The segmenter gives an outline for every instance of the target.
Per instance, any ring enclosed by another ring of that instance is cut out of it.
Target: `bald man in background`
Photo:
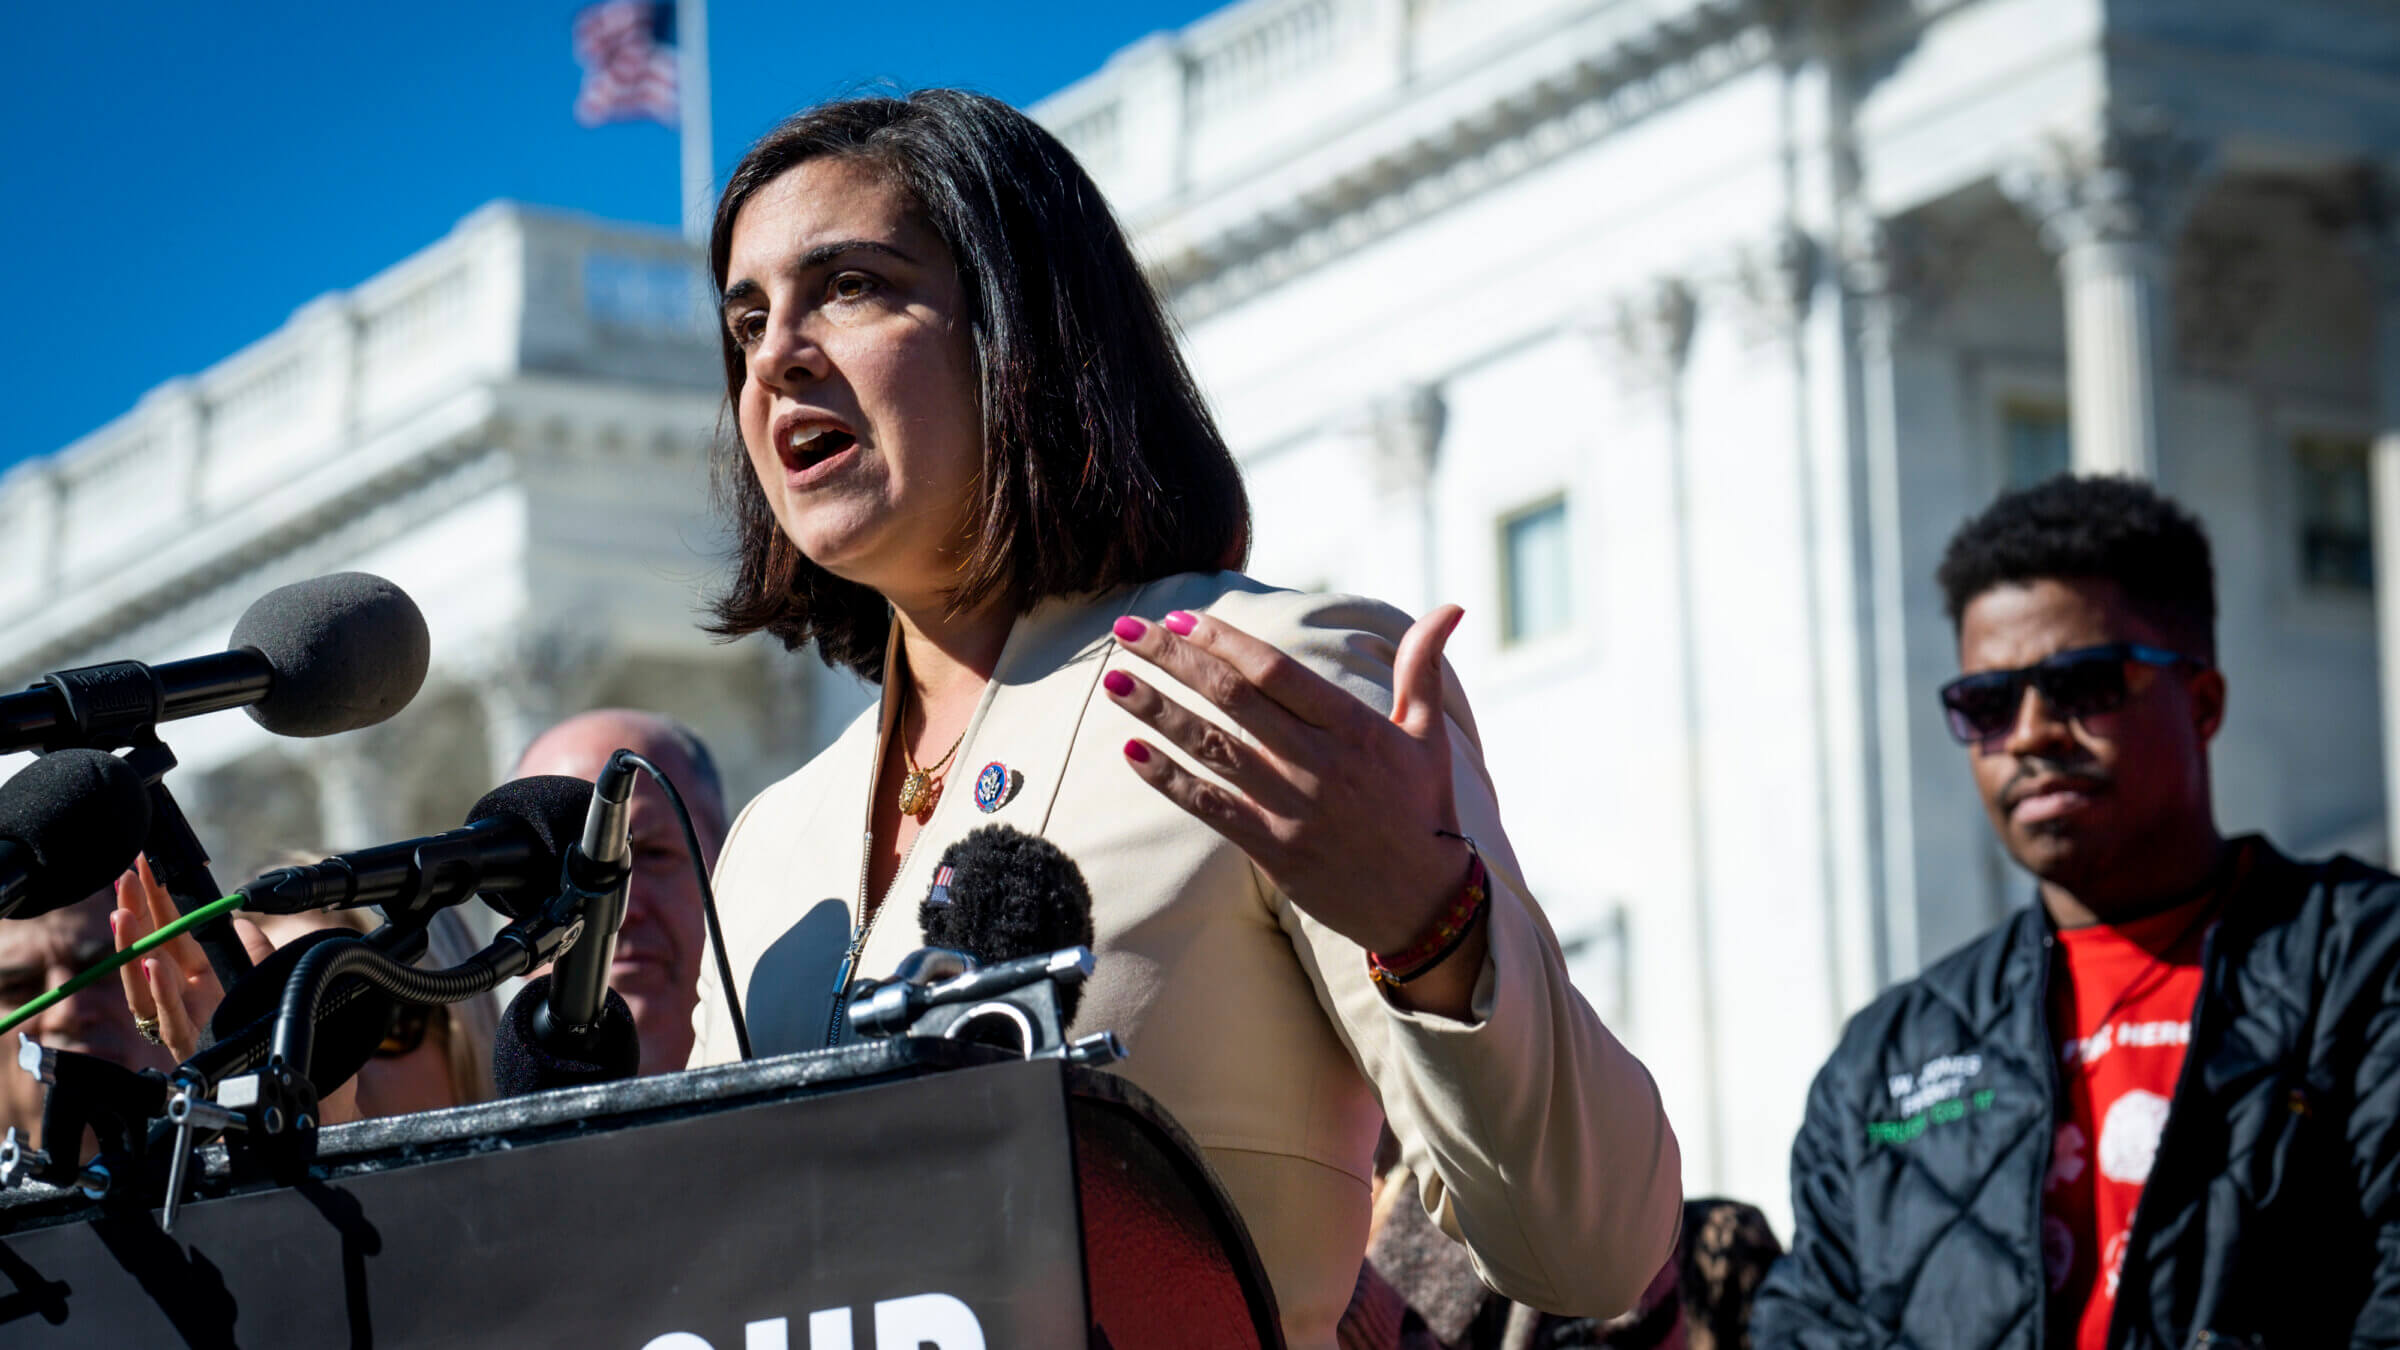
[[[135,1069],[171,1069],[175,1061],[165,1050],[140,1038],[118,980],[104,979],[54,1005],[0,1042],[0,1131],[13,1126],[38,1147],[45,1088],[16,1064],[21,1035],[30,1034],[46,1048],[85,1053]],[[82,901],[34,918],[0,921],[0,1013],[10,1012],[99,963],[114,952],[109,917],[116,904],[113,892],[104,890]]]
[[[700,889],[679,820],[662,792],[647,774],[639,774],[629,809],[629,831],[633,866],[626,911],[609,977],[611,986],[627,1000],[639,1035],[642,1073],[680,1070],[689,1058],[693,1037],[692,1016],[706,943]],[[595,780],[613,750],[627,747],[653,761],[673,780],[691,814],[706,868],[713,870],[728,823],[722,786],[706,746],[689,729],[656,714],[626,709],[603,709],[576,715],[540,734],[519,760],[512,778],[554,773]]]

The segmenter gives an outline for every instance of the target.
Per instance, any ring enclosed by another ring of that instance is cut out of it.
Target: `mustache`
[[[2026,794],[2034,784],[2044,779],[2068,779],[2105,789],[2112,786],[2112,776],[2088,761],[2072,763],[2037,756],[2020,758],[2016,770],[1999,795],[2003,805],[2012,806]]]

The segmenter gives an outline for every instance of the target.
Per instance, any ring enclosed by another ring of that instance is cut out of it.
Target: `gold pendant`
[[[899,789],[897,804],[903,815],[914,816],[921,814],[931,803],[933,794],[931,778],[921,769],[911,768],[904,777]]]

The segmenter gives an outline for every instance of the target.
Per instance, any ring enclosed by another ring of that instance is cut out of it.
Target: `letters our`
[[[964,1301],[943,1293],[928,1293],[877,1302],[873,1305],[874,1350],[985,1350],[986,1342],[979,1320]],[[852,1309],[841,1307],[811,1312],[807,1318],[807,1344],[799,1350],[864,1350],[854,1340]],[[789,1319],[780,1317],[747,1323],[741,1350],[790,1350]],[[640,1350],[717,1350],[710,1342],[695,1333],[677,1331],[661,1334],[648,1341]]]

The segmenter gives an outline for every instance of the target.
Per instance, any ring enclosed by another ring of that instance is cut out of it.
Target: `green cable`
[[[55,1005],[113,973],[129,962],[147,954],[198,925],[231,912],[240,906],[243,897],[237,894],[220,899],[183,916],[23,1005],[0,1021],[0,1035],[13,1030]]]

